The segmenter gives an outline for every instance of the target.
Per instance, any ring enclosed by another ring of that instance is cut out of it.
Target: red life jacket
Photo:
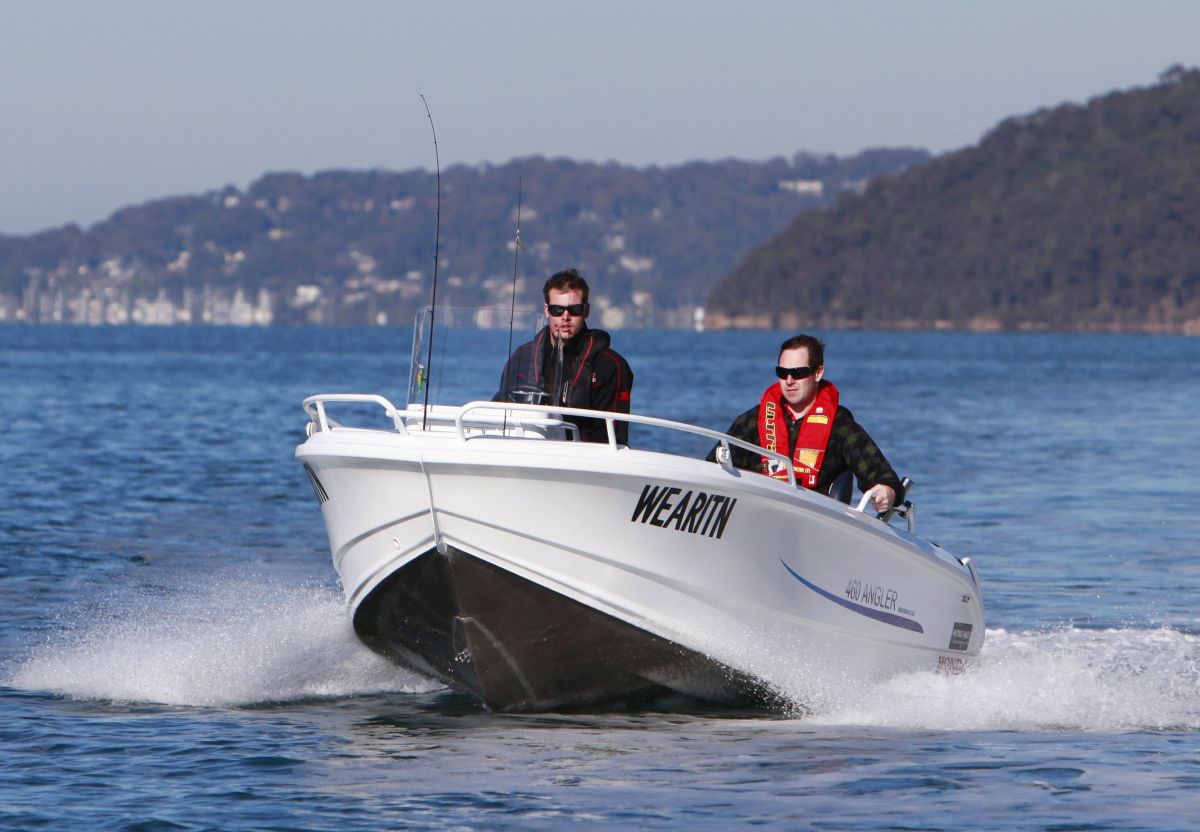
[[[790,434],[784,413],[787,403],[783,400],[780,384],[774,383],[764,391],[760,400],[758,427],[759,444],[764,448],[789,456],[793,461],[798,485],[815,490],[838,406],[839,394],[833,383],[823,380],[818,383],[817,393],[811,408],[803,418],[799,429],[795,448],[789,448]],[[762,456],[762,473],[787,482],[787,472],[768,457]]]

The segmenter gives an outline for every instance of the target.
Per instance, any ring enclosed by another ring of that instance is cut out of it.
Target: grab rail
[[[609,448],[615,451],[619,448],[616,438],[614,422],[621,421],[669,429],[709,438],[718,443],[717,461],[726,470],[733,472],[730,449],[732,445],[779,462],[787,472],[789,485],[796,486],[796,480],[793,462],[789,457],[763,448],[750,442],[713,430],[657,417],[562,407],[548,408],[544,405],[511,403],[478,400],[467,403],[458,408],[454,418],[455,431],[460,441],[467,441],[465,418],[468,412],[482,409],[525,412],[535,414],[544,418],[532,420],[534,424],[552,424],[545,417],[549,411],[556,416],[581,416],[605,421]],[[373,394],[320,394],[306,397],[301,404],[318,431],[328,431],[339,424],[328,417],[325,406],[326,402],[346,402],[373,403],[379,405],[391,419],[395,428],[400,434],[410,435],[404,418],[416,415],[398,409],[386,398]],[[498,419],[492,418],[489,422],[503,423]],[[564,427],[573,428],[568,422]]]
[[[310,424],[316,424],[319,431],[328,431],[338,423],[329,419],[326,413],[325,402],[347,402],[374,403],[380,405],[392,420],[395,428],[399,433],[407,435],[408,431],[398,410],[390,401],[381,396],[373,394],[318,394],[304,399],[302,403],[304,410],[310,417]]]
[[[889,525],[893,516],[900,516],[906,520],[909,534],[915,533],[915,521],[916,505],[906,498],[915,484],[910,478],[905,477],[903,481],[902,495],[898,498],[902,501],[885,511],[876,514],[876,518]],[[856,508],[858,512],[865,513],[866,508],[871,501],[871,493],[873,489],[868,489],[862,496]]]
[[[664,428],[709,438],[718,443],[717,462],[727,470],[733,472],[730,447],[734,446],[777,461],[787,472],[789,485],[796,486],[796,479],[793,461],[784,455],[718,431],[657,417],[564,407],[548,407],[542,404],[506,403],[478,400],[451,409],[454,413],[454,428],[460,442],[467,439],[466,414],[474,410],[515,411],[536,414],[539,418],[522,420],[523,424],[542,426],[561,425],[567,430],[576,431],[575,426],[556,417],[577,416],[604,420],[606,427],[608,448],[618,450],[614,423],[618,421]],[[328,431],[341,425],[328,417],[325,406],[327,402],[373,403],[383,408],[398,433],[409,436],[405,418],[416,418],[418,414],[396,408],[388,399],[376,394],[320,394],[306,397],[301,404],[310,418],[309,433],[311,437],[313,425],[319,431]],[[892,510],[908,520],[909,531],[913,532],[915,507],[908,501]],[[865,513],[870,500],[870,491],[863,494],[856,508],[859,513]],[[489,426],[507,424],[507,417],[493,416],[482,421]]]
[[[789,457],[717,431],[656,417],[584,409],[515,403],[499,403],[491,401],[473,401],[462,405],[455,419],[455,426],[460,441],[466,441],[465,416],[469,411],[483,408],[530,412],[544,414],[549,410],[558,415],[579,416],[605,420],[609,447],[614,451],[618,449],[615,432],[614,422],[618,421],[667,428],[710,438],[719,443],[717,458],[722,467],[732,472],[733,468],[730,456],[730,445],[764,455],[783,464],[788,474],[788,481],[791,486],[796,486],[794,466]]]

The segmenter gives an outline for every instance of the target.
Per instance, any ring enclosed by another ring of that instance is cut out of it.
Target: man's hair
[[[587,283],[577,270],[573,268],[568,268],[552,275],[544,284],[543,293],[545,302],[549,303],[549,293],[553,290],[564,291],[568,292],[578,290],[582,291],[582,302],[587,304],[589,295],[589,288]]]
[[[824,343],[819,339],[813,336],[805,334],[799,334],[789,338],[782,343],[779,350],[780,355],[785,351],[794,349],[807,348],[810,368],[815,369],[824,365]]]

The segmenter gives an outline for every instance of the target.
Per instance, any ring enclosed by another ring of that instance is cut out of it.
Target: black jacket
[[[625,413],[629,413],[633,374],[628,362],[611,347],[609,333],[585,327],[577,336],[563,345],[561,372],[559,368],[558,351],[552,344],[548,328],[543,328],[533,341],[523,344],[515,350],[504,368],[495,401],[524,401],[528,399],[515,388],[536,389],[546,394],[545,402],[552,405]],[[574,417],[568,420],[578,426],[582,441],[607,442],[607,434],[603,420]],[[621,421],[614,424],[618,442],[628,444],[628,423]]]

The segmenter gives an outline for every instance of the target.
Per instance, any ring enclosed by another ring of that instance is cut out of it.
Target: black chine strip
[[[318,500],[319,504],[323,504],[329,500],[329,496],[313,470],[308,463],[304,463],[303,466],[312,486],[315,495]]]

